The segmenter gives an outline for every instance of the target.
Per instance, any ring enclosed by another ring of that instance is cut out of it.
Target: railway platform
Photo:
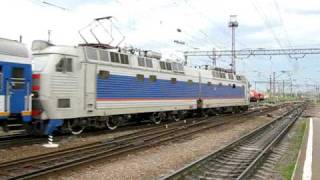
[[[308,124],[303,140],[296,167],[293,178],[291,179],[296,180],[319,180],[320,178],[320,106],[316,106],[309,112],[310,114],[310,118],[308,118]]]

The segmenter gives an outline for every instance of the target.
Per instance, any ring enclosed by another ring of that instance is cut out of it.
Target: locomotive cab
[[[61,46],[55,46],[46,42],[36,41],[33,45],[33,62],[34,66],[33,73],[33,84],[32,88],[34,93],[32,114],[35,121],[35,125],[36,129],[33,129],[38,133],[45,134],[49,134],[55,130],[63,124],[63,120],[67,118],[73,118],[79,111],[79,107],[81,93],[79,94],[80,75],[81,67],[80,59],[78,56],[77,48]],[[42,43],[40,47],[39,43]]]

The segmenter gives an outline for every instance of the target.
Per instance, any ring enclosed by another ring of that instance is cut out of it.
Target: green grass
[[[291,180],[297,159],[298,154],[302,143],[304,132],[305,134],[306,126],[306,121],[302,122],[304,123],[301,123],[296,134],[294,135],[292,144],[291,145],[290,149],[292,150],[290,154],[287,155],[293,157],[290,160],[286,165],[281,168],[280,167],[280,172],[283,178],[287,180]]]

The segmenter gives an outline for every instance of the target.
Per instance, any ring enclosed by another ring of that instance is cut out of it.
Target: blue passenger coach
[[[31,121],[31,82],[32,78],[31,59],[28,51],[24,44],[16,41],[0,38],[0,122],[6,131],[12,125],[27,123]]]

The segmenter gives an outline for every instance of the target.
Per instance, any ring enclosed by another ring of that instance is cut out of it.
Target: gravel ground
[[[128,155],[105,161],[101,161],[88,164],[42,177],[40,179],[120,179],[159,179],[159,178],[169,174],[174,171],[216,150],[254,129],[272,120],[273,118],[265,116],[263,117],[256,117],[248,119],[245,122],[244,119],[238,119],[238,121],[211,129],[195,135],[191,138],[165,144],[146,149],[128,154]],[[280,115],[283,110],[280,110],[279,113]]]
[[[120,136],[136,132],[140,130],[141,129],[137,130],[131,130],[112,132],[105,134],[98,135],[86,137],[69,136],[65,138],[59,142],[59,147],[57,148],[46,148],[39,144],[21,146],[17,147],[13,147],[8,149],[0,149],[0,163],[4,162],[32,156],[55,151],[73,147],[79,146],[96,142],[111,139]]]

